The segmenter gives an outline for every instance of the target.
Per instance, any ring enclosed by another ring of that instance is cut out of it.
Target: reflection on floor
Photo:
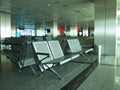
[[[120,57],[112,56],[99,56],[99,62],[100,64],[109,65],[115,65],[120,66]]]
[[[63,76],[63,80],[59,80],[56,76],[49,71],[45,72],[43,76],[34,76],[29,68],[25,68],[21,71],[23,72],[18,72],[18,70],[14,64],[8,60],[6,59],[4,55],[2,55],[0,67],[0,90],[59,90],[70,82],[83,71],[90,66],[91,63],[84,63],[82,60],[82,63],[75,62],[71,62],[61,66],[57,67],[55,67],[55,70],[59,73],[60,73],[61,76]]]
[[[90,75],[81,85],[77,90],[120,90],[120,64],[119,62],[120,58],[117,58],[117,59],[113,56],[104,56],[106,57],[102,57],[101,61],[102,60],[101,64],[99,64],[97,68],[91,73],[93,74],[90,74]],[[116,62],[118,63],[115,63]]]

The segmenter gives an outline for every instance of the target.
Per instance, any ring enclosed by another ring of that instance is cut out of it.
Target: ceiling
[[[83,26],[88,25],[92,27],[94,24],[94,0],[0,0],[0,12],[4,12],[12,14],[12,18],[17,18],[16,17],[16,15],[29,15],[29,16],[34,18],[36,22],[40,23],[44,21],[44,22],[48,23],[52,23],[55,20],[57,20],[60,25],[78,25]],[[12,19],[14,20],[16,19]]]

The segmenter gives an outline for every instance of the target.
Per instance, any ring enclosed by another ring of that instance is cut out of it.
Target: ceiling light
[[[63,7],[69,7],[67,5],[63,5]]]
[[[78,10],[73,11],[76,13],[80,13],[80,11]]]
[[[60,2],[56,1],[55,4],[60,4]]]
[[[18,10],[20,10],[19,6],[17,9]]]
[[[50,7],[52,5],[49,3],[46,5]]]

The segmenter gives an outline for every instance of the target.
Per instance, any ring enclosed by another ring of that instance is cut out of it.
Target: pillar
[[[54,20],[53,25],[53,37],[57,37],[59,33],[58,30],[58,24],[57,20]]]
[[[116,0],[95,0],[95,30],[94,34],[95,42],[96,45],[101,45],[102,47],[101,54],[104,55],[110,55],[114,56],[116,53]]]
[[[11,15],[9,14],[0,12],[0,39],[3,40],[7,37],[11,37]],[[3,47],[2,46],[1,44],[1,51]]]

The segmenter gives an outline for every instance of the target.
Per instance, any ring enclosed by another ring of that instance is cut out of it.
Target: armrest
[[[49,53],[44,53],[38,52],[35,54],[40,55],[45,55],[47,56],[40,60],[41,61],[42,61],[49,57]]]
[[[94,48],[84,48],[83,52],[84,50],[84,53],[88,53],[94,50],[92,49]]]
[[[36,54],[44,55],[49,56],[49,55],[50,54],[46,53],[37,52]]]

